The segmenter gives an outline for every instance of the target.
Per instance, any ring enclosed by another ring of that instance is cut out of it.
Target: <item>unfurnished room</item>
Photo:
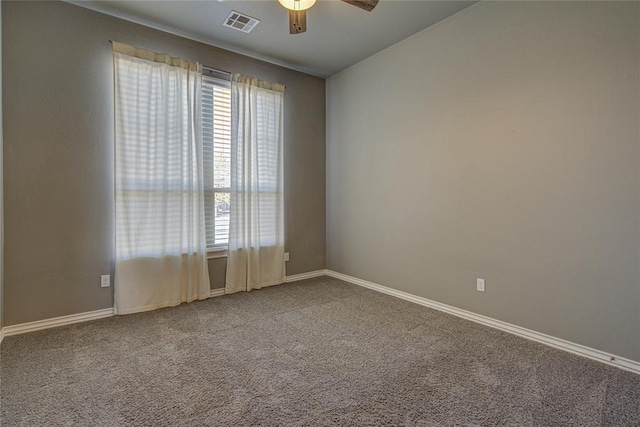
[[[640,1],[269,0],[85,0],[0,1],[0,180],[0,426],[640,426]]]

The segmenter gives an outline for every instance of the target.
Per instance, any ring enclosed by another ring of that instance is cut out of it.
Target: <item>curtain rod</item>
[[[206,70],[210,72],[222,74],[226,75],[230,77],[232,74],[233,73],[223,70],[217,69],[212,67],[206,66],[203,65],[203,70]],[[113,40],[110,39],[108,40],[109,44],[113,44]]]

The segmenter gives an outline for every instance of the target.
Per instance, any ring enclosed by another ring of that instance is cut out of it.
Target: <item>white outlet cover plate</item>
[[[484,292],[485,292],[485,280],[480,278],[477,278],[477,291]]]
[[[110,285],[110,275],[101,275],[101,287],[109,287]]]

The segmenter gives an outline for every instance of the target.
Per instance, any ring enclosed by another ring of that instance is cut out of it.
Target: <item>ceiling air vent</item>
[[[252,29],[260,22],[259,20],[240,13],[236,11],[232,11],[226,19],[224,25],[231,28],[247,33],[251,32]]]

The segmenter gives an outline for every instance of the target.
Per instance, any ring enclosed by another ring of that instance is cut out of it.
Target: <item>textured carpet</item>
[[[1,347],[0,398],[2,425],[70,425],[93,426],[143,425],[173,426],[198,425],[410,425],[625,426],[640,426],[640,376],[585,359],[411,303],[330,278],[325,277],[139,314],[105,319],[6,338]]]

